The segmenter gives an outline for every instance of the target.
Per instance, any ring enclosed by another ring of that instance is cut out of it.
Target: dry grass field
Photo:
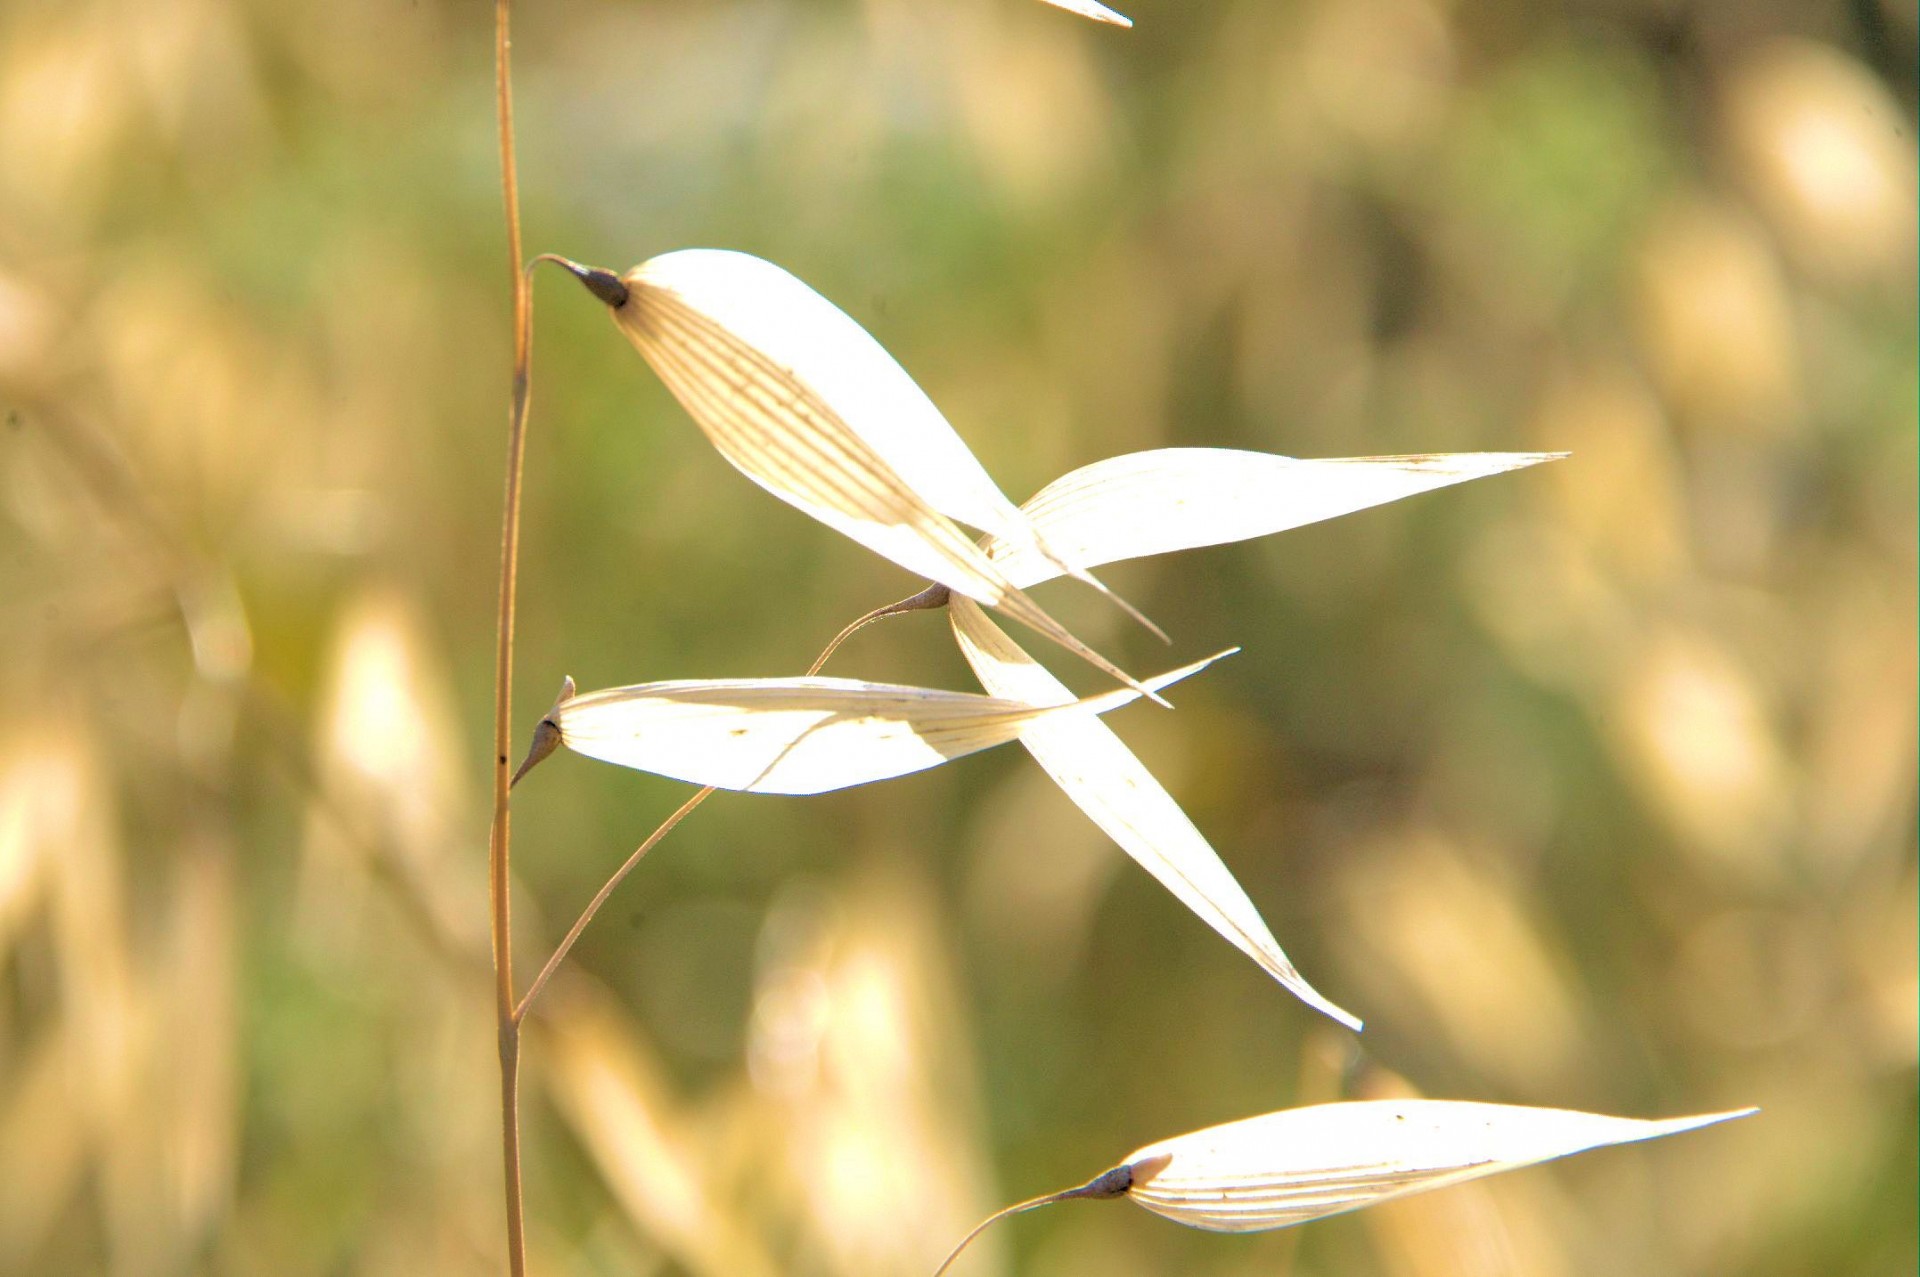
[[[1135,672],[1245,649],[1177,690],[1175,714],[1137,705],[1110,719],[1206,834],[1314,985],[1368,1021],[1357,1038],[1291,998],[1130,863],[1016,746],[815,799],[721,794],[673,833],[611,900],[530,1022],[524,1073],[529,1252],[541,1277],[921,1277],[993,1207],[1084,1180],[1151,1140],[1298,1103],[1409,1093],[1653,1117],[1761,1105],[1761,1116],[1272,1234],[1216,1238],[1122,1207],[1068,1202],[987,1233],[955,1277],[1904,1277],[1916,1268],[1916,20],[1914,0],[1134,0],[1127,32],[1024,0],[522,0],[514,42],[527,247],[620,269],[681,246],[735,247],[781,263],[832,298],[898,355],[1015,501],[1096,458],[1175,444],[1303,456],[1566,449],[1572,458],[1248,543],[1117,565],[1102,575],[1175,636],[1170,650],[1074,582],[1038,587],[1044,605]],[[416,1277],[505,1271],[486,882],[492,648],[510,325],[493,122],[491,6],[475,0],[0,0],[0,1275]],[[841,624],[921,583],[741,481],[586,294],[555,271],[539,274],[514,731],[529,732],[566,674],[588,688],[663,679],[798,675]],[[515,795],[516,918],[524,982],[588,897],[689,787],[561,754]],[[907,615],[854,637],[829,673],[975,691],[941,616]],[[1110,687],[1091,667],[1034,647],[1079,692]]]

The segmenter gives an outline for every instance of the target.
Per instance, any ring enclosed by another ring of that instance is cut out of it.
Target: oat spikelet
[[[1019,620],[1139,691],[1142,686],[1075,637],[1009,580],[959,524],[1030,551],[1055,570],[1108,591],[1081,566],[1053,551],[999,488],[929,398],[883,347],[855,321],[786,270],[744,253],[694,248],[658,256],[622,276],[567,264],[610,308],[615,321],[727,461],[770,493],[905,568]]]
[[[556,728],[561,742],[577,753],[697,784],[755,793],[814,794],[907,774],[1016,739],[1035,724],[1059,717],[1101,714],[1137,699],[1139,693],[1123,688],[1059,706],[1039,706],[990,696],[836,678],[815,677],[749,680],[695,680],[655,683],[583,693],[558,702],[541,726]],[[1162,688],[1201,670],[1217,656],[1147,680],[1148,688]]]
[[[1562,1110],[1454,1101],[1403,1099],[1335,1103],[1275,1112],[1182,1135],[1138,1149],[1116,1166],[1083,1186],[1009,1206],[975,1228],[934,1274],[942,1277],[969,1242],[997,1220],[1056,1201],[1128,1196],[1145,1208],[1190,1227],[1219,1232],[1249,1232],[1280,1228],[1610,1145],[1658,1138],[1753,1114],[1755,1108],[1665,1120],[1641,1120]]]
[[[1283,1227],[1601,1147],[1666,1136],[1748,1115],[1752,1109],[1664,1120],[1640,1120],[1564,1110],[1428,1099],[1398,1099],[1336,1103],[1276,1112],[1183,1135],[1134,1151],[1123,1164],[1134,1168],[1129,1195],[1143,1207],[1183,1224],[1212,1231],[1243,1232]]]

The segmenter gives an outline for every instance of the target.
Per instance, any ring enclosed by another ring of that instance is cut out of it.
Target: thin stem
[[[1034,1198],[999,1210],[976,1225],[947,1256],[932,1277],[943,1277],[959,1257],[978,1236],[992,1225],[1010,1216],[1061,1201],[1087,1199],[1103,1199],[1125,1195],[1132,1182],[1131,1167],[1121,1166],[1112,1169],[1084,1185]]]
[[[1049,1195],[1005,1208],[992,1214],[975,1226],[947,1256],[934,1273],[934,1277],[943,1277],[959,1257],[978,1236],[992,1225],[1009,1216],[1048,1204],[1058,1199],[1058,1195]]]
[[[847,625],[830,641],[806,673],[808,677],[817,675],[837,649],[855,633],[872,623],[885,618],[919,610],[932,610],[947,606],[950,596],[949,587],[934,582],[924,590],[905,599],[875,609]]]
[[[657,827],[610,877],[581,913],[534,980],[511,1014],[516,1028],[586,928],[610,895],[648,852],[676,826],[715,792],[715,787],[709,786],[700,790]]]
[[[519,1038],[511,954],[509,768],[511,687],[521,492],[530,386],[530,319],[528,279],[522,268],[523,255],[513,136],[509,0],[496,0],[495,79],[502,189],[512,292],[512,373],[508,451],[503,507],[495,676],[493,816],[489,852],[489,887],[498,1043],[501,1071],[502,1144],[509,1270],[512,1277],[524,1277],[526,1266],[518,1101]]]

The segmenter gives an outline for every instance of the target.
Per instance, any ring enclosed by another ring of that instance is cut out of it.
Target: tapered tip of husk
[[[1758,1106],[1749,1106],[1744,1108],[1702,1115],[1670,1119],[1648,1123],[1662,1128],[1652,1134],[1657,1135],[1675,1134],[1755,1115],[1761,1111]]]
[[[576,684],[570,676],[565,676],[552,708],[536,726],[526,755],[510,781],[510,788],[514,787],[530,770],[555,752],[564,741],[556,719],[558,709],[576,696]]]
[[[1095,21],[1122,28],[1131,28],[1134,24],[1130,18],[1113,10],[1094,0],[1044,0],[1049,4]]]

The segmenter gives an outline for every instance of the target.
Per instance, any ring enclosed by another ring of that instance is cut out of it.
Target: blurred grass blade
[[[1088,567],[1144,556],[1256,538],[1455,484],[1560,458],[1558,453],[1470,453],[1304,460],[1253,451],[1215,448],[1167,448],[1122,455],[1075,470],[1048,485],[1021,507],[1053,554]],[[1009,579],[1024,589],[1057,575],[1047,558],[1019,542],[991,538],[984,547]]]
[[[1187,1134],[1139,1149],[1125,1160],[1132,1173],[1129,1195],[1143,1207],[1183,1224],[1212,1231],[1244,1232],[1283,1227],[1604,1146],[1656,1138],[1748,1115],[1753,1109],[1665,1120],[1640,1120],[1553,1109],[1422,1099],[1399,1099],[1328,1104],[1267,1114]]]
[[[669,253],[640,265],[602,295],[618,324],[726,459],[765,490],[894,562],[1019,620],[1129,685],[1139,685],[1075,637],[1010,582],[955,521],[1022,548],[1053,569],[1106,590],[1081,567],[1043,545],[1027,520],[998,487],[935,406],[887,351],[855,321],[793,275],[761,259],[737,252],[696,249]]]
[[[1044,0],[1044,2],[1066,11],[1098,21],[1130,29],[1133,24],[1131,19],[1093,0]]]
[[[781,1270],[766,1253],[749,1216],[720,1193],[700,1155],[698,1126],[675,1100],[659,1063],[615,1001],[598,986],[577,977],[565,983],[564,1012],[536,1020],[552,1062],[545,1079],[556,1108],[598,1170],[609,1193],[641,1231],[672,1258],[674,1269],[701,1277],[773,1277]]]
[[[1022,741],[1039,763],[1094,822],[1195,913],[1303,1001],[1357,1031],[1362,1022],[1315,990],[1289,961],[1247,895],[1213,849],[1162,786],[1109,728],[1088,715],[1037,720],[1020,733]],[[969,601],[955,597],[949,607],[956,638],[984,688],[994,696],[1036,706],[1072,705],[1072,694]]]
[[[903,775],[1010,741],[1042,720],[1060,716],[1104,713],[1139,696],[1128,688],[1050,707],[966,693],[835,678],[816,677],[754,680],[687,680],[608,689],[579,695],[556,706],[551,716],[568,748],[591,757],[703,785],[756,793],[813,794]],[[1155,690],[1195,673],[1215,657],[1148,680]]]
[[[7,1086],[0,1094],[0,1166],[11,1167],[7,1191],[0,1194],[0,1255],[31,1256],[69,1219],[86,1182],[89,1147],[100,1129],[114,1130],[75,1095],[76,1080],[103,1062],[90,1058],[78,1031],[60,1025],[27,1041],[11,1043]]]

